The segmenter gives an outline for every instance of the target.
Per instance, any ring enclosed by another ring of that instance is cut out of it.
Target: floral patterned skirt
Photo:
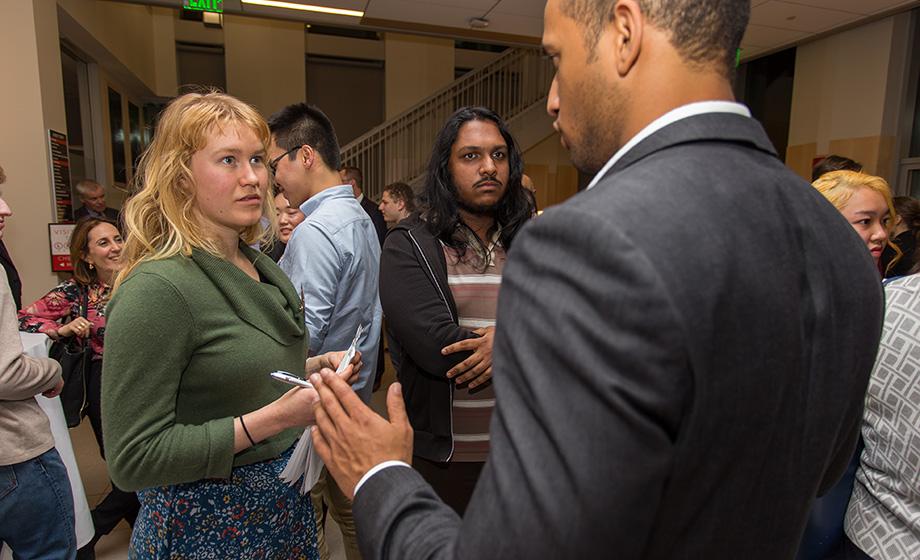
[[[293,446],[277,458],[254,464],[233,468],[229,479],[210,479],[189,483],[144,489],[137,493],[141,506],[133,532],[129,550],[129,559],[179,559],[299,559],[318,560],[315,523],[310,495],[302,496],[298,491],[300,484],[291,487],[278,478],[293,450]]]

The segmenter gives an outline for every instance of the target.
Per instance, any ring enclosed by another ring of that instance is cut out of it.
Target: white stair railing
[[[375,128],[342,148],[343,164],[360,168],[363,173],[366,193],[373,198],[379,197],[384,186],[399,181],[411,182],[425,172],[435,138],[449,116],[462,106],[487,106],[507,121],[536,104],[544,102],[554,74],[552,62],[536,49],[511,48],[489,65],[467,74],[403,113]]]

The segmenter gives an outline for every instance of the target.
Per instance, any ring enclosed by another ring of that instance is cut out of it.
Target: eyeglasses
[[[290,149],[286,152],[273,159],[269,163],[269,167],[273,175],[276,174],[277,165],[282,159],[290,154],[299,150],[302,146],[296,146]]]

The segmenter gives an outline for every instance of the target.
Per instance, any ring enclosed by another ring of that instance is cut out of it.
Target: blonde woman
[[[128,235],[124,251],[125,268],[118,278],[109,311],[102,403],[105,443],[112,479],[124,489],[137,490],[141,505],[128,554],[133,558],[207,557],[222,558],[317,558],[311,501],[278,479],[302,427],[313,423],[314,390],[285,386],[269,377],[270,371],[308,372],[337,367],[343,353],[331,353],[307,359],[308,341],[300,298],[282,271],[267,257],[247,246],[265,238],[259,221],[267,216],[275,229],[266,153],[270,138],[267,124],[253,108],[227,94],[192,94],[177,97],[162,114],[154,140],[140,161],[136,192],[124,210]],[[344,372],[349,378],[360,365],[357,358]]]
[[[824,174],[813,183],[814,187],[831,202],[851,225],[866,245],[874,261],[878,264],[891,232],[895,211],[891,192],[888,184],[883,178],[858,172],[842,170]]]

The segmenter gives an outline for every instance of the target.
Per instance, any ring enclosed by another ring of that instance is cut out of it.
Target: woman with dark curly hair
[[[121,259],[123,240],[115,224],[102,219],[88,218],[79,221],[72,234],[70,248],[73,276],[30,305],[19,311],[19,327],[21,331],[44,333],[54,340],[69,339],[75,342],[79,339],[90,346],[92,353],[91,366],[85,379],[85,401],[79,414],[88,416],[102,456],[105,459],[102,431],[101,408],[102,360],[106,324],[105,307],[108,302],[115,275],[123,266]],[[88,557],[98,539],[107,534],[124,518],[132,526],[140,506],[134,492],[123,491],[113,484],[112,490],[92,512],[93,521],[96,531],[94,538],[80,553]]]

